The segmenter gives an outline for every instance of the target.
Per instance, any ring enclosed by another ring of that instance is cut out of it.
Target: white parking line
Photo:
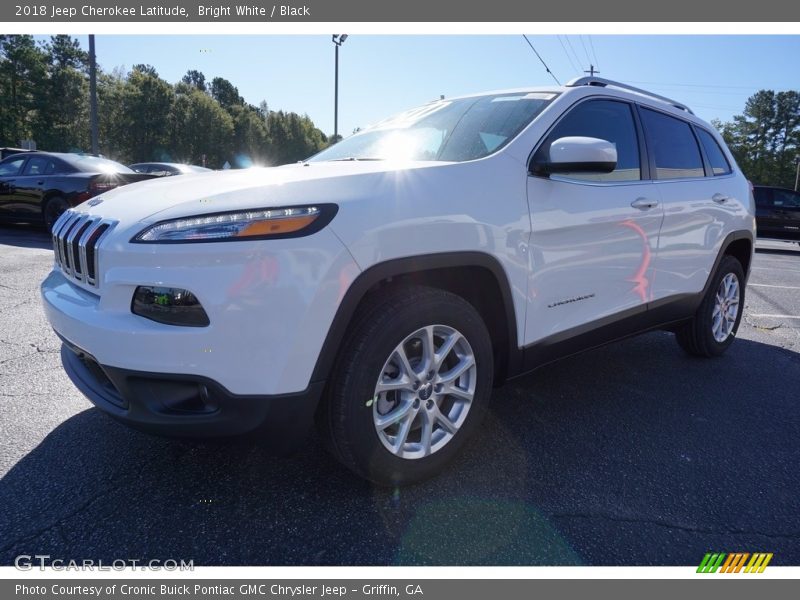
[[[786,286],[778,285],[764,284],[760,284],[750,283],[747,287],[757,287],[772,288],[785,289],[796,290],[800,290],[800,287],[796,286]]]
[[[789,272],[800,273],[800,270],[796,269],[791,269],[776,267],[764,267],[754,266],[750,268],[756,270],[773,270],[784,271]]]
[[[752,313],[748,316],[759,318],[774,318],[795,319],[800,319],[800,316],[788,315],[774,314]]]

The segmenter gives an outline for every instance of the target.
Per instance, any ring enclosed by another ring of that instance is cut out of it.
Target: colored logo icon
[[[715,573],[718,571],[721,573],[763,573],[773,557],[773,553],[706,553],[697,570],[698,573]]]

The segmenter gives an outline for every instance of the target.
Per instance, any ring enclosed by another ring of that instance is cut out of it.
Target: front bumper
[[[63,338],[61,357],[66,372],[78,389],[97,407],[117,420],[137,429],[151,433],[173,437],[207,438],[250,434],[281,450],[290,451],[303,442],[313,421],[313,416],[324,386],[323,382],[311,384],[304,392],[271,396],[241,395],[233,394],[216,381],[200,376],[133,371],[99,364],[95,358]]]

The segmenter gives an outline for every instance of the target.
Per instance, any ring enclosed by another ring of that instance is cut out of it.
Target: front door
[[[652,293],[651,288],[663,211],[655,185],[648,181],[640,142],[641,134],[632,106],[625,101],[593,99],[575,105],[556,125],[536,152],[547,152],[552,141],[568,136],[586,136],[610,141],[616,145],[618,160],[616,171],[606,174],[584,174],[552,175],[547,178],[530,175],[528,179],[528,196],[532,225],[530,249],[529,308],[526,326],[526,344],[531,344],[561,332],[588,328],[621,315],[645,310]]]

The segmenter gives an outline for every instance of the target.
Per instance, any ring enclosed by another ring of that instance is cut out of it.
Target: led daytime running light
[[[175,219],[155,224],[149,227],[136,236],[135,241],[142,242],[195,241],[210,240],[239,239],[253,237],[268,237],[272,235],[290,234],[301,230],[312,224],[321,214],[320,208],[315,206],[252,210]]]

